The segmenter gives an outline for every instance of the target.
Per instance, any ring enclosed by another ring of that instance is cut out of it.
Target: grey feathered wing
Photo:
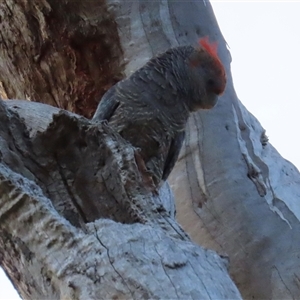
[[[179,155],[185,136],[185,131],[182,131],[177,134],[172,141],[169,150],[168,155],[167,155],[164,167],[162,178],[164,181],[167,180],[168,177],[174,167]]]
[[[94,121],[98,122],[105,121],[105,120],[109,121],[118,107],[120,103],[116,98],[115,96],[116,92],[116,86],[113,86],[104,94],[102,98],[92,119]]]

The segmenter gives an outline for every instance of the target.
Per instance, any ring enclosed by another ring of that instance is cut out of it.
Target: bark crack
[[[273,267],[277,272],[280,279],[280,280],[286,289],[292,297],[292,299],[295,299],[296,300],[296,298],[294,298],[293,294],[284,281],[278,269],[274,264]]]
[[[199,278],[200,282],[201,280],[202,285],[204,288],[209,298],[210,299],[212,300],[212,298],[211,298],[207,288],[203,281],[202,282],[201,276],[198,276],[198,275],[193,266],[190,262],[187,263],[190,265],[194,272],[197,276],[197,278]]]
[[[71,190],[71,189],[63,172],[62,167],[59,162],[58,156],[55,154],[54,153],[54,157],[57,164],[59,173],[66,189],[70,198],[78,213],[82,219],[84,223],[87,223],[87,220],[84,213],[81,208],[78,204],[75,198],[75,196]]]
[[[170,277],[167,273],[166,269],[165,269],[162,256],[160,255],[155,245],[155,250],[158,255],[160,258],[160,262],[165,274],[168,278],[170,282],[174,289],[176,295],[179,300],[180,298],[178,294],[177,290],[173,282]]]
[[[251,142],[249,125],[245,122],[243,118],[242,113],[238,105],[233,105],[233,111],[236,123],[237,128],[236,129],[237,134],[237,138],[242,156],[245,161],[247,166],[248,172],[247,176],[254,184],[260,196],[263,197],[267,195],[267,189],[266,182],[269,175],[269,169],[267,165],[261,160],[261,158],[256,155],[253,148],[253,143]]]
[[[247,175],[249,179],[253,182],[257,190],[259,195],[262,197],[266,196],[267,192],[267,188],[265,184],[260,170],[254,163],[250,161],[249,156],[245,153],[242,152],[242,157],[243,157],[248,169],[248,173]]]
[[[113,261],[110,255],[108,247],[102,242],[98,234],[98,232],[96,226],[94,225],[95,236],[96,238],[99,242],[106,250],[109,261],[112,267],[116,274],[120,277],[130,293],[132,298],[134,299],[134,295],[133,291],[129,288],[129,286],[123,277],[120,273],[115,267],[113,263]]]

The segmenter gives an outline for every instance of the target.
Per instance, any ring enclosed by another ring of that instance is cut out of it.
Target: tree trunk
[[[0,147],[1,151],[0,178],[0,213],[1,227],[0,242],[1,264],[22,298],[35,299],[51,299],[66,298],[70,299],[147,298],[185,298],[201,299],[222,298],[239,299],[240,294],[227,273],[227,259],[193,244],[175,220],[174,200],[167,184],[156,197],[143,187],[143,179],[137,168],[135,150],[117,134],[104,124],[97,125],[84,118],[50,106],[27,101],[0,101]],[[24,1],[20,3],[6,1],[1,4],[5,20],[10,18],[12,22],[3,25],[7,35],[1,47],[2,85],[2,95],[27,98],[69,109],[89,116],[96,101],[96,94],[102,93],[119,78],[124,64],[115,21],[102,1],[88,6],[83,4],[51,1]]]
[[[245,298],[288,299],[297,298],[299,294],[299,273],[298,252],[300,240],[298,234],[300,213],[296,204],[299,197],[299,174],[295,167],[283,159],[267,141],[264,130],[255,118],[248,113],[237,98],[233,88],[230,70],[230,55],[216,22],[209,2],[205,1],[101,1],[84,3],[64,1],[24,1],[20,4],[6,0],[1,3],[1,39],[0,50],[2,93],[10,98],[26,98],[58,106],[89,117],[96,106],[96,96],[101,96],[114,82],[136,70],[155,54],[177,45],[196,44],[200,36],[208,36],[219,43],[219,53],[227,71],[228,82],[226,91],[213,110],[194,114],[188,123],[186,141],[177,164],[169,181],[175,195],[178,220],[195,242],[229,256],[231,275]],[[220,259],[214,252],[194,246],[174,219],[173,199],[167,184],[155,198],[145,190],[136,167],[134,150],[106,126],[95,126],[85,119],[40,104],[8,102],[9,111],[1,104],[0,184],[1,198],[0,202],[1,234],[0,244],[1,264],[23,298],[110,298],[114,297],[135,298],[185,298],[205,299],[238,298],[239,294],[226,273],[224,259]]]
[[[135,299],[154,298],[191,298],[200,299],[223,298],[239,298],[239,294],[226,271],[226,260],[222,259],[212,251],[204,250],[190,242],[187,236],[174,220],[174,210],[170,210],[157,198],[152,197],[143,187],[134,157],[134,150],[119,136],[115,134],[106,126],[93,125],[87,120],[44,105],[19,101],[6,101],[11,110],[5,108],[4,102],[0,103],[1,141],[0,189],[1,253],[1,263],[23,299],[104,299],[131,298]],[[30,129],[35,122],[33,118],[27,119],[27,113],[31,115],[34,107],[36,116],[42,115],[40,133]],[[170,204],[173,200],[164,195],[162,190],[161,197]],[[20,119],[17,115],[22,115],[24,119]]]

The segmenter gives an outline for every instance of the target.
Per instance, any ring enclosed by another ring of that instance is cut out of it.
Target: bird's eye
[[[208,79],[207,84],[208,87],[213,88],[215,85],[215,81],[212,79]]]
[[[206,85],[207,90],[216,94],[217,95],[218,95],[222,94],[224,90],[218,81],[216,81],[213,79],[208,79],[207,82],[207,87]]]

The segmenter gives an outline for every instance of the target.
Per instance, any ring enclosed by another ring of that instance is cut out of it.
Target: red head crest
[[[213,65],[214,65],[214,69],[217,73],[215,74],[218,74],[214,80],[215,83],[213,89],[215,93],[219,95],[223,93],[225,88],[226,82],[226,75],[225,70],[223,64],[222,64],[217,52],[217,42],[211,43],[209,41],[208,37],[204,37],[199,40],[199,43],[202,49],[203,49],[210,55],[214,62]]]
[[[210,44],[209,40],[207,36],[205,37],[200,39],[199,42],[200,46],[204,49],[213,57],[218,60],[220,60],[217,53],[217,46],[218,46],[217,42],[211,43]]]

